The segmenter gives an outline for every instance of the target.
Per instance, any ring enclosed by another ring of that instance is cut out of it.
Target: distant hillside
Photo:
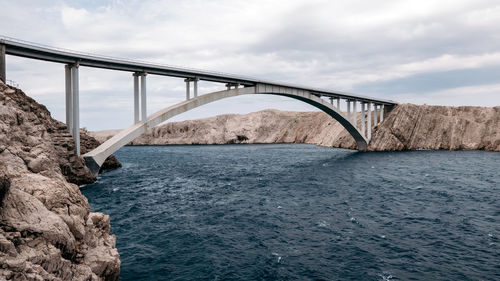
[[[212,144],[251,143],[306,143],[324,146],[354,149],[356,144],[353,139],[341,125],[323,112],[293,112],[273,110],[265,110],[244,115],[232,114],[221,115],[209,118],[169,123],[154,128],[132,142],[132,145]],[[468,106],[456,107],[403,104],[397,106],[390,112],[379,126],[374,128],[370,145],[368,149],[374,151],[412,150],[423,149],[470,150],[485,150],[500,151],[500,107],[474,107]],[[97,139],[103,142],[115,134],[120,130],[108,130],[90,133]]]

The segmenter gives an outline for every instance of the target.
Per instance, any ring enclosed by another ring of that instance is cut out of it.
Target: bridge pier
[[[378,105],[376,104],[374,104],[374,115],[373,113],[374,117],[374,125],[377,125],[378,124],[378,120],[377,122],[378,118],[377,117],[378,113],[377,109]]]
[[[66,117],[66,124],[70,133],[73,137],[75,145],[75,154],[79,156],[80,154],[80,135],[79,104],[79,66],[80,65],[76,64],[65,65],[65,95]]]
[[[348,99],[346,99],[347,111],[347,120],[350,121],[351,121],[351,107],[350,100]]]
[[[75,64],[70,66],[71,70],[71,75],[72,95],[71,102],[72,100],[72,105],[70,109],[72,113],[72,123],[71,127],[75,145],[75,152],[77,156],[80,156],[80,136],[79,101],[79,64]]]
[[[380,107],[380,122],[382,122],[384,118],[384,114],[385,106],[382,104]]]
[[[0,44],[0,80],[2,80],[5,84],[6,82],[6,47],[4,44]]]
[[[366,122],[365,113],[366,115],[365,108],[365,102],[361,102],[361,134],[366,137],[366,125],[365,127]]]
[[[371,120],[372,120],[371,115],[371,104],[370,101],[367,105],[367,114],[368,112],[367,119],[367,133],[366,137],[368,140],[368,142],[371,138],[372,123]]]
[[[72,67],[69,65],[65,65],[65,94],[66,124],[70,133],[73,135],[73,101],[72,80]]]
[[[337,97],[337,108],[340,113],[340,97]]]
[[[140,122],[140,109],[139,90],[139,73],[133,73],[133,79],[134,99],[134,124],[136,124]]]
[[[358,128],[357,115],[357,102],[355,99],[353,102],[353,121],[352,121],[354,125],[355,128]]]
[[[146,88],[146,73],[141,73],[140,75],[141,79],[140,83],[141,93],[140,91],[141,97],[141,120],[142,122],[146,122],[147,118],[147,107]]]
[[[187,78],[184,80],[186,84],[186,100],[188,100],[191,98],[190,95],[190,83],[193,82],[193,92],[194,98],[197,98],[198,96],[198,84],[199,78]]]
[[[147,117],[147,112],[146,89],[146,77],[147,73],[141,72],[134,72],[133,75],[134,100],[134,124],[141,122],[145,122]]]

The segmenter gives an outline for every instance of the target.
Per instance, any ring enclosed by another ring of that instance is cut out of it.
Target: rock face
[[[500,151],[500,107],[476,107],[468,106],[454,107],[405,104],[395,107],[375,132],[370,143],[369,150],[385,151],[396,150],[437,149],[454,150],[481,150]]]
[[[95,178],[85,166],[83,160],[75,155],[71,137],[68,133],[64,124],[51,118],[47,109],[17,89],[11,88],[0,82],[0,280],[117,280],[120,272],[120,260],[115,245],[115,237],[109,234],[109,216],[99,213],[91,213],[87,199],[83,196],[75,183],[80,184],[94,182]],[[82,131],[82,152],[98,145],[97,141]]]
[[[207,144],[254,143],[305,143],[331,147],[336,147],[352,149],[356,148],[355,141],[339,123],[323,112],[290,112],[274,110],[265,110],[244,115],[229,114],[202,119],[169,123],[152,129],[131,143],[133,145]],[[368,150],[375,151],[382,151],[428,149],[479,149],[500,151],[500,107],[455,107],[403,104],[395,107],[377,127],[373,128],[372,138]],[[99,131],[91,134],[98,139],[103,142],[118,132],[118,130]]]

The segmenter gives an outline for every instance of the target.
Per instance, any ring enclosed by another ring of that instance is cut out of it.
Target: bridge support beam
[[[134,124],[136,124],[140,122],[140,108],[139,89],[139,78],[140,74],[138,73],[133,73],[133,79],[134,99]]]
[[[200,79],[195,79],[193,82],[193,90],[194,98],[197,98],[198,96],[198,80]]]
[[[190,98],[190,81],[189,79],[185,79],[186,87],[186,100],[189,100]]]
[[[66,118],[66,124],[69,131],[73,136],[73,103],[72,74],[72,66],[70,65],[65,65],[65,96]]]
[[[351,105],[350,100],[346,99],[347,111],[347,120],[350,121],[351,121]]]
[[[366,137],[366,130],[365,126],[366,122],[365,117],[366,112],[365,111],[365,102],[361,102],[361,134]]]
[[[73,133],[72,134],[74,139],[75,145],[75,152],[77,156],[80,156],[80,136],[79,101],[79,66],[76,64],[71,66],[72,101],[72,129]]]
[[[367,114],[368,112],[367,121],[367,133],[366,137],[369,141],[371,138],[372,123],[371,112],[371,105],[370,101],[367,105]]]
[[[140,77],[141,77],[141,101],[141,120],[142,122],[146,122],[147,118],[147,107],[146,88],[146,73],[141,73]]]
[[[2,80],[5,84],[6,82],[6,47],[4,44],[0,44],[0,80]]]
[[[355,99],[353,102],[353,118],[352,123],[353,123],[355,128],[358,128],[357,115],[357,102]]]
[[[374,121],[374,126],[378,124],[378,120],[377,122],[378,118],[377,117],[378,113],[377,109],[378,105],[376,104],[374,104],[374,115],[373,113]]]
[[[382,122],[384,118],[384,111],[385,107],[384,109],[385,106],[382,104],[380,107],[380,122]]]
[[[338,111],[340,111],[340,97],[337,97],[337,106],[336,106]]]
[[[187,78],[184,80],[186,84],[186,100],[190,100],[191,99],[190,94],[190,83],[193,82],[193,94],[194,98],[197,98],[198,96],[198,84],[199,78]]]

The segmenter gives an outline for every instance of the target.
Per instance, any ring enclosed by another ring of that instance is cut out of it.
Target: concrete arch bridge
[[[349,132],[356,142],[358,150],[365,150],[371,138],[371,128],[383,120],[384,114],[392,109],[396,102],[392,101],[335,91],[260,80],[237,75],[160,65],[137,61],[106,57],[49,47],[30,42],[0,36],[0,79],[6,82],[6,55],[10,55],[61,63],[65,65],[65,79],[66,123],[75,141],[75,154],[80,155],[79,121],[80,117],[79,104],[79,67],[84,66],[131,72],[134,80],[134,124],[120,132],[93,150],[83,155],[86,163],[93,173],[97,173],[107,157],[142,134],[148,129],[158,125],[172,117],[200,106],[226,98],[244,95],[277,95],[292,98],[309,104],[323,111],[336,120]],[[146,74],[183,78],[186,84],[186,100],[147,116]],[[201,80],[222,83],[226,85],[226,90],[206,94],[198,96],[198,83]],[[341,101],[345,102],[345,111],[341,111]],[[193,98],[191,98],[191,84],[193,91]],[[357,114],[360,114],[360,122],[358,122]]]

